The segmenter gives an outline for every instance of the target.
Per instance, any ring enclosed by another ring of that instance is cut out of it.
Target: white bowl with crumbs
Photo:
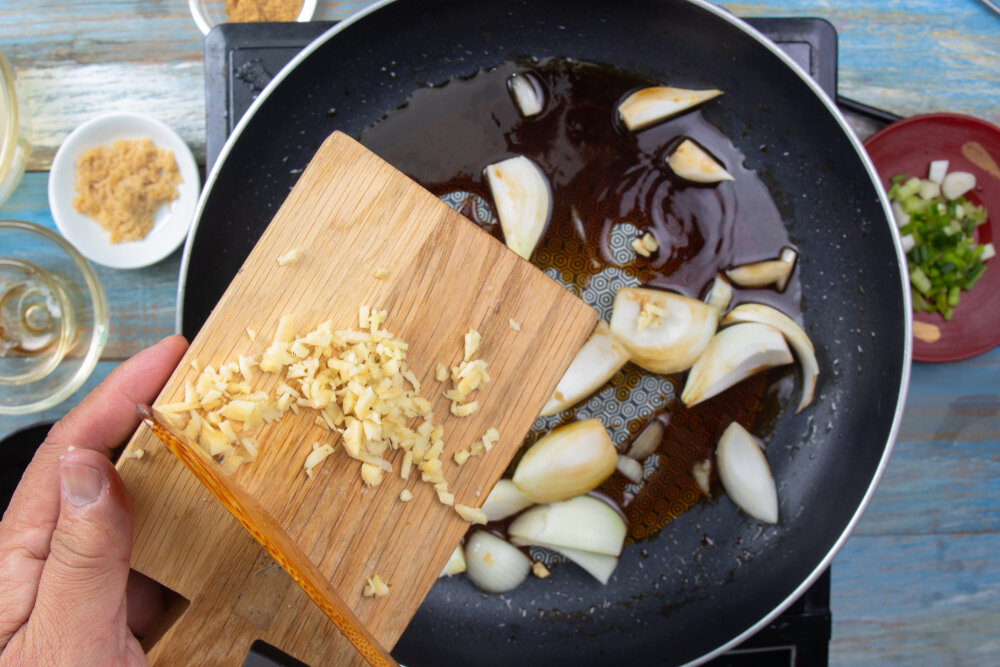
[[[171,129],[160,121],[137,113],[115,112],[97,116],[78,127],[64,140],[54,157],[49,175],[48,198],[53,218],[62,235],[89,260],[108,267],[123,269],[144,267],[160,261],[182,244],[191,226],[200,192],[200,177],[193,155],[184,141]]]

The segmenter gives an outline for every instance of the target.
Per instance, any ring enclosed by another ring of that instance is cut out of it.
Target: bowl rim
[[[212,22],[203,9],[201,0],[188,0],[188,4],[192,17],[202,34],[207,36],[210,31],[218,24]],[[315,13],[317,6],[317,0],[302,0],[302,5],[300,11],[294,22],[307,22],[311,21]]]

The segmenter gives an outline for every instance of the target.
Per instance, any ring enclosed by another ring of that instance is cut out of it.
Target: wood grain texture
[[[444,472],[456,503],[478,507],[510,461],[559,379],[596,323],[597,313],[567,290],[353,140],[337,132],[323,144],[200,331],[156,402],[183,401],[185,380],[195,379],[190,360],[217,368],[241,354],[256,356],[266,347],[281,316],[291,315],[302,333],[329,319],[336,329],[355,328],[361,304],[390,313],[386,327],[408,343],[407,362],[427,391],[420,392],[434,405],[435,422],[445,427]],[[377,487],[366,488],[359,477],[359,463],[340,452],[340,437],[315,424],[316,412],[303,410],[259,430],[260,456],[233,474],[231,485],[209,480],[247,525],[278,546],[309,587],[330,583],[378,641],[391,648],[469,526],[453,509],[440,503],[432,486],[391,474]],[[136,508],[134,567],[189,599],[201,625],[220,628],[233,615],[204,616],[204,572],[229,559],[231,532],[217,510],[206,508],[206,493],[177,462],[170,459],[149,431],[141,429],[128,446],[150,451],[154,466],[124,458],[118,465]],[[484,340],[475,357],[488,361],[491,381],[474,395],[481,408],[468,417],[453,418],[433,371],[438,362],[450,368],[462,360],[464,333],[479,330]],[[301,648],[296,636],[271,638],[274,645],[311,664],[345,664],[356,659],[356,652],[336,635],[326,633],[326,640]],[[476,441],[492,426],[502,434],[491,452],[460,467],[451,462],[452,454]],[[206,660],[177,634],[161,638],[162,664]],[[301,470],[313,442],[329,442],[337,451],[310,480]],[[392,594],[377,600],[362,598],[364,583],[376,573],[392,585]],[[275,259],[293,249],[301,249],[302,257],[284,268]],[[246,651],[238,652],[214,659],[219,664],[240,664]],[[277,376],[257,379],[254,390],[273,390]],[[252,343],[243,332],[248,326],[262,334]],[[410,503],[397,500],[404,487],[414,494]],[[278,610],[270,623],[286,623],[285,610]],[[248,562],[230,562],[231,569],[247,572]],[[383,279],[372,277],[381,266],[389,270]],[[260,631],[242,622],[244,635]],[[518,332],[508,325],[511,318],[522,324]],[[397,471],[402,452],[393,454]]]

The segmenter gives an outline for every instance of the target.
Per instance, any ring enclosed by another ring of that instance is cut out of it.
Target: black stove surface
[[[210,32],[205,43],[206,89],[206,171],[211,170],[227,139],[244,114],[275,74],[305,46],[335,24],[330,22],[291,23],[221,24]],[[795,603],[773,622],[738,647],[708,663],[712,667],[777,666],[800,667],[825,667],[828,663],[828,645],[831,633],[830,574],[827,570]],[[799,65],[814,78],[831,98],[836,97],[837,37],[834,27],[825,20],[814,18],[755,18],[747,21],[777,44]],[[244,664],[251,667],[271,665],[302,665],[267,645],[255,646]]]

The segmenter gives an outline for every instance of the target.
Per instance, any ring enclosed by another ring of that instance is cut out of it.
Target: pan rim
[[[899,268],[904,317],[903,328],[904,342],[902,352],[900,380],[895,407],[885,447],[869,484],[854,513],[828,551],[806,578],[778,604],[749,628],[711,651],[687,663],[685,667],[703,664],[745,641],[766,626],[795,602],[826,570],[853,532],[872,499],[886,468],[898,435],[907,395],[912,361],[912,311],[907,272],[901,269],[906,265],[899,232],[893,224],[890,204],[877,172],[863,145],[834,102],[811,76],[774,43],[742,19],[707,0],[681,0],[697,7],[732,25],[756,41],[795,73],[827,109],[853,148],[877,194],[896,254],[896,261]],[[284,80],[298,65],[340,32],[396,0],[380,0],[342,20],[314,40],[283,67],[257,97],[227,139],[211,171],[207,176],[196,209],[194,219],[184,246],[178,281],[175,327],[178,333],[182,331],[187,276],[195,235],[199,227],[209,196],[230,152],[257,111]]]

